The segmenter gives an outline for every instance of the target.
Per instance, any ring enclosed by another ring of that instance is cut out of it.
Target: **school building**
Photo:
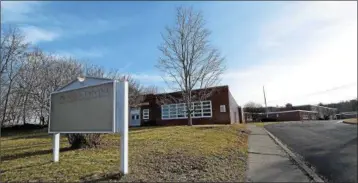
[[[181,99],[181,92],[171,92],[173,93],[151,94],[145,95],[143,102],[135,107],[131,107],[130,116],[130,126],[162,125],[188,125],[188,119],[186,109],[186,104]],[[200,100],[194,100],[192,104],[193,113],[191,115],[193,125],[206,124],[224,124],[243,123],[242,111],[230,92],[228,86],[218,86],[204,90],[212,93],[206,99]],[[192,96],[200,95],[203,90],[192,90]]]

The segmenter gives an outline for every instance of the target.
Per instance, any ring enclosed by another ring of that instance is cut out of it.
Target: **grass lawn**
[[[278,123],[280,122],[251,122],[247,124],[253,124],[257,126],[258,127],[264,127],[266,125]]]
[[[212,126],[199,126],[151,127],[143,127],[130,129],[129,136],[129,174],[124,176],[119,174],[119,161],[120,157],[119,150],[119,135],[111,134],[103,135],[103,144],[100,148],[71,150],[65,136],[61,136],[61,145],[60,160],[57,164],[52,162],[52,141],[46,130],[37,130],[30,132],[14,134],[2,134],[1,141],[1,177],[0,182],[12,181],[21,182],[30,180],[46,182],[53,181],[59,182],[70,181],[125,181],[223,181],[232,181],[241,182],[245,181],[245,175],[247,155],[247,133],[244,125],[214,125]]]
[[[354,124],[358,124],[358,119],[356,118],[352,118],[348,119],[344,119],[343,121],[346,123]]]

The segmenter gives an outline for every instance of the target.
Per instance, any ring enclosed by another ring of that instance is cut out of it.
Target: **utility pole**
[[[266,116],[268,119],[268,111],[266,98],[264,85],[263,87],[264,100],[265,104],[266,112]]]

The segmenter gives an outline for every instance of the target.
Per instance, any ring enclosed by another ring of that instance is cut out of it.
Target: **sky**
[[[161,54],[157,47],[162,43],[161,33],[165,32],[165,26],[172,26],[175,22],[175,15],[176,7],[181,6],[193,7],[194,11],[201,11],[206,21],[205,27],[211,31],[209,39],[211,44],[218,49],[225,58],[226,70],[222,76],[221,85],[228,85],[231,92],[239,105],[243,105],[251,101],[264,105],[263,86],[266,92],[267,104],[271,106],[281,106],[291,102],[293,105],[327,103],[357,98],[357,1],[351,1],[309,1],[305,2],[273,1],[256,1],[244,2],[240,1],[216,2],[210,1],[204,2],[156,1],[158,2],[84,1],[73,2],[69,1],[45,1],[41,2],[33,1],[1,1],[1,26],[15,25],[24,32],[27,41],[49,53],[74,57],[86,63],[98,65],[106,69],[118,69],[121,73],[129,74],[146,86],[154,85],[164,90],[166,86],[162,78],[162,73],[155,67]]]

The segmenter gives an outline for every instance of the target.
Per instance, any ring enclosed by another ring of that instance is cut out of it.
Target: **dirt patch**
[[[117,172],[113,172],[106,174],[95,174],[81,179],[84,181],[109,181],[132,182],[209,182],[240,182],[244,181],[244,174],[246,158],[245,155],[233,151],[224,156],[216,155],[203,157],[197,156],[188,156],[187,154],[180,152],[174,152],[166,155],[160,154],[152,154],[133,167],[130,166],[131,170],[130,174],[124,176]]]

